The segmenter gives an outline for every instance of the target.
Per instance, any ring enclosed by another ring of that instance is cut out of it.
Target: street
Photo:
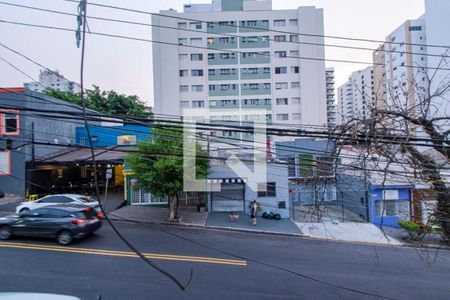
[[[0,241],[0,292],[15,291],[56,293],[78,296],[83,299],[97,299],[99,294],[104,299],[384,299],[447,299],[450,294],[449,276],[450,272],[450,251],[438,251],[435,263],[435,250],[429,250],[431,266],[427,264],[427,260],[422,258],[425,254],[415,249],[330,242],[278,236],[238,233],[233,232],[123,223],[116,222],[121,233],[141,251],[183,283],[187,282],[193,268],[193,278],[186,291],[182,291],[172,282],[133,254],[106,224],[94,235],[67,247],[61,247],[51,240],[15,238],[9,241]]]

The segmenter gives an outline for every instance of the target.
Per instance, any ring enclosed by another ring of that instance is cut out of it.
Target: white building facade
[[[334,72],[334,68],[327,68],[326,71],[326,90],[327,112],[327,122],[328,128],[334,128],[336,125],[336,109],[335,97]]]
[[[233,110],[249,110],[249,114],[245,119],[255,121],[251,114],[251,110],[267,109],[265,118],[271,123],[285,126],[302,124],[327,126],[327,106],[325,80],[323,11],[314,7],[302,7],[290,10],[272,10],[271,0],[213,0],[212,4],[193,4],[185,5],[183,14],[173,10],[161,11],[159,16],[152,16],[152,33],[153,47],[154,109],[156,114],[181,116],[183,108],[203,108],[207,110],[230,110],[230,116],[223,116],[225,120],[234,120]],[[305,32],[319,36],[298,35]]]
[[[37,82],[24,83],[24,87],[29,90],[41,93],[47,88],[51,88],[52,89],[66,92],[77,93],[81,91],[79,84],[75,82],[67,80],[64,76],[58,73],[57,71],[41,70],[39,76],[39,81]]]
[[[371,66],[362,70],[356,71],[352,73],[347,82],[338,88],[338,92],[337,119],[338,125],[347,123],[354,119],[364,120],[370,118],[371,110],[374,105],[375,100],[373,67]]]

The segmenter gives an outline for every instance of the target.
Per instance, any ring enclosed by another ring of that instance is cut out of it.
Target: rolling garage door
[[[245,183],[221,183],[221,192],[212,192],[211,196],[212,210],[214,212],[244,211],[244,193]]]

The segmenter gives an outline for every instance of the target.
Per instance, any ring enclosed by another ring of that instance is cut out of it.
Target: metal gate
[[[212,211],[215,212],[241,211],[244,211],[245,187],[244,183],[221,183],[221,192],[211,192],[211,199]]]

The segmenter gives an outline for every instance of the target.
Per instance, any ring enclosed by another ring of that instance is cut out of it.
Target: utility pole
[[[369,221],[370,223],[369,206],[369,194],[367,176],[367,167],[366,163],[367,155],[364,155],[363,165],[364,171],[364,180],[365,198],[366,211],[367,217],[367,221]]]
[[[31,160],[34,165],[35,159],[35,133],[34,122],[32,122],[31,127]]]

